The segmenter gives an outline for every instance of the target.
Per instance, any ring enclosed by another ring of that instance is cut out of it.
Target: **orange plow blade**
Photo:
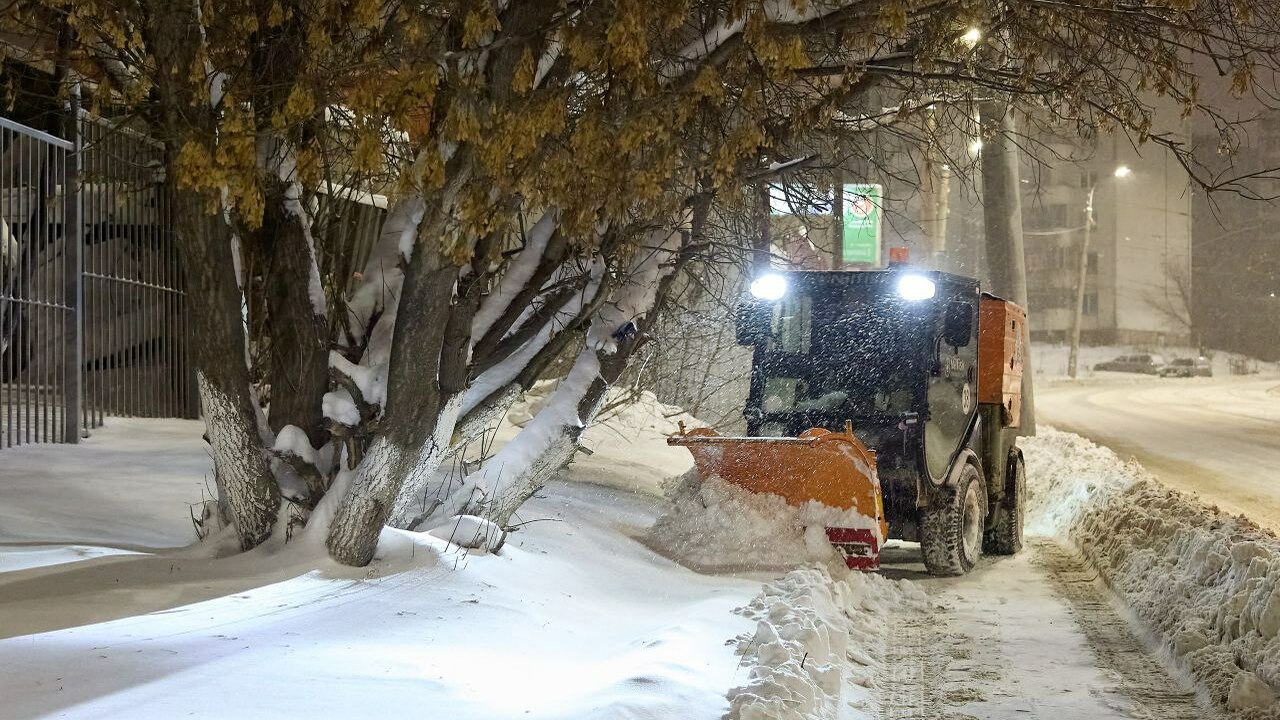
[[[717,476],[752,492],[778,495],[795,507],[812,500],[833,508],[852,510],[873,521],[878,533],[865,528],[826,528],[828,538],[843,556],[850,568],[868,570],[878,568],[879,545],[887,533],[881,490],[877,476],[875,454],[856,438],[849,427],[842,433],[813,428],[794,438],[725,437],[706,427],[685,432],[681,426],[681,434],[667,438],[668,445],[688,447],[702,478]]]

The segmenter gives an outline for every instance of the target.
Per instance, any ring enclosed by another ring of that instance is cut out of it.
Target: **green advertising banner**
[[[843,206],[842,259],[843,263],[862,263],[876,265],[880,265],[881,237],[881,214],[882,186],[874,184],[845,184],[843,188]]]

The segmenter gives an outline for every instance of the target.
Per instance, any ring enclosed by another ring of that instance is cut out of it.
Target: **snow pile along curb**
[[[763,587],[759,596],[738,612],[758,623],[755,633],[738,638],[738,651],[749,670],[747,683],[730,691],[730,720],[833,720],[837,718],[874,718],[870,697],[873,680],[883,662],[888,614],[925,603],[924,593],[911,583],[886,580],[878,575],[850,573],[844,580],[836,580],[821,566],[800,567]],[[841,710],[846,705],[853,713]]]
[[[1034,519],[1046,528],[1063,530],[1137,616],[1162,640],[1175,659],[1193,674],[1215,701],[1250,718],[1280,718],[1280,540],[1243,517],[1231,516],[1160,484],[1139,467],[1074,435],[1050,431],[1025,441]]]
[[[1086,509],[1071,527],[1070,537],[1139,617],[1166,640],[1171,651],[1207,689],[1214,700],[1234,710],[1267,710],[1257,717],[1280,717],[1280,542],[1243,517],[1230,516],[1149,479],[1140,481],[1122,492],[1109,494]]]
[[[1149,476],[1137,463],[1125,463],[1112,451],[1073,433],[1061,432],[1041,426],[1037,436],[1018,438],[1018,445],[1023,450],[1026,464],[1027,486],[1026,531],[1033,535],[1066,536],[1071,525],[1086,507],[1097,503],[1099,496],[1122,490]]]

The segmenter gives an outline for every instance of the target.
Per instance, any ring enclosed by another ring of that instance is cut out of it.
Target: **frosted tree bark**
[[[226,394],[199,371],[197,376],[202,412],[206,426],[219,494],[220,506],[228,512],[239,536],[241,549],[247,550],[259,544],[269,536],[280,504],[273,475],[252,414],[247,419],[239,402]]]
[[[403,447],[386,434],[377,438],[356,471],[356,475],[330,526],[327,545],[332,556],[341,563],[353,566],[365,566],[374,558],[378,538],[390,515],[392,507],[404,483],[426,482],[436,472],[445,455],[457,411],[457,401],[453,400],[444,410],[436,426],[438,432],[425,444],[416,449]]]
[[[334,558],[345,564],[363,566],[373,559],[382,528],[387,524],[404,485],[425,482],[440,464],[452,436],[465,383],[472,320],[478,304],[490,238],[480,239],[468,281],[459,282],[461,267],[444,257],[438,244],[414,244],[412,234],[405,250],[412,252],[396,302],[394,331],[388,355],[387,404],[378,423],[380,430],[356,470],[355,477],[341,501],[328,532],[327,547]],[[428,238],[441,238],[457,191],[471,175],[460,168],[422,216],[426,219],[417,232]],[[451,159],[466,167],[469,159],[456,155]]]
[[[202,350],[194,355],[202,407],[223,505],[229,510],[243,549],[250,549],[269,537],[280,503],[277,487],[258,427],[245,357],[246,340],[241,319],[241,294],[234,274],[230,232],[223,218],[206,214],[203,198],[187,192],[177,192],[177,242],[183,257],[195,342]]]
[[[209,210],[220,206],[220,195],[181,188],[182,170],[175,161],[188,143],[201,146],[210,154],[216,151],[217,133],[214,107],[185,73],[161,73],[156,81],[157,122],[165,142],[168,177],[179,179],[174,195],[175,239],[183,264],[195,346],[199,348],[194,363],[223,507],[229,508],[242,550],[252,548],[269,536],[279,507],[279,495],[258,427],[246,356],[246,341],[241,315],[243,296],[237,279],[231,229],[224,217]],[[142,30],[161,67],[190,68],[203,66],[204,35],[196,3],[167,0],[148,0],[147,9],[158,21]]]
[[[328,534],[327,545],[332,557],[346,565],[363,566],[372,560],[381,530],[386,524],[405,483],[429,478],[441,462],[456,420],[458,402],[442,393],[439,383],[440,360],[446,334],[457,268],[438,264],[439,257],[423,248],[416,252],[404,280],[398,311],[400,318],[392,342],[387,406],[381,420],[386,430],[375,438],[356,470],[355,478],[340,504]]]

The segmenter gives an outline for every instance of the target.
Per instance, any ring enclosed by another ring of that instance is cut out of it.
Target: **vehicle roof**
[[[959,286],[966,289],[971,288],[975,293],[980,291],[979,280],[943,271],[915,267],[907,265],[896,265],[885,269],[834,271],[814,271],[778,270],[776,273],[795,280],[800,284],[829,285],[858,285],[882,283],[891,278],[906,274],[919,275],[929,278],[941,285]]]

